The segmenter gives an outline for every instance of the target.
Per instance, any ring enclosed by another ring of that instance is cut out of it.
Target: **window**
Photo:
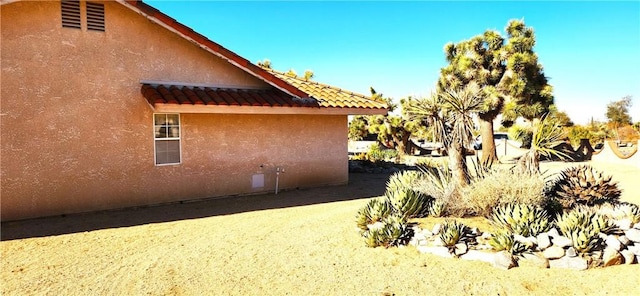
[[[72,28],[81,29],[80,1],[76,0],[62,0],[61,5],[62,23],[62,27],[68,28]]]
[[[180,114],[154,114],[154,129],[155,151],[155,164],[158,165],[179,164],[181,161],[180,125]]]

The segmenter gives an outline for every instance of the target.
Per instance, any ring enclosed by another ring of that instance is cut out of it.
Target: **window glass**
[[[180,139],[180,114],[154,114],[154,126],[155,148],[155,164],[178,164],[181,162]]]

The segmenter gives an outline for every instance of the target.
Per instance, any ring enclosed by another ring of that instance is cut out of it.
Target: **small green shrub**
[[[401,171],[397,172],[390,176],[387,182],[386,187],[386,192],[390,192],[403,191],[407,190],[412,189],[417,182],[422,176],[421,172],[415,171],[411,171],[407,170],[405,171]]]
[[[379,222],[390,215],[392,210],[390,204],[389,206],[388,200],[384,199],[377,198],[371,200],[362,208],[358,212],[356,216],[356,221],[357,225],[362,231],[366,231],[368,228],[367,226],[374,223]]]
[[[570,209],[578,205],[583,205],[592,206],[607,203],[618,203],[622,191],[618,187],[616,182],[611,182],[611,176],[605,176],[600,172],[589,166],[583,165],[566,169],[561,172],[560,176],[555,182],[551,194],[556,197],[565,209]]]
[[[444,200],[440,199],[436,199],[432,200],[428,209],[428,215],[429,215],[433,217],[442,217],[445,213],[446,208],[446,204]]]
[[[540,207],[544,207],[548,201],[545,195],[545,181],[542,175],[524,173],[514,170],[499,169],[487,173],[484,178],[475,180],[468,186],[462,189],[461,194],[463,200],[459,203],[469,207],[466,214],[473,215],[489,216],[493,209],[502,204],[516,204],[531,205]]]
[[[424,194],[411,189],[407,189],[405,190],[399,190],[391,192],[386,192],[385,195],[394,209],[394,213],[399,216],[404,217],[405,219],[424,216],[428,213],[429,205],[431,201],[430,197]]]
[[[389,247],[402,245],[406,245],[413,235],[413,231],[408,226],[404,218],[397,216],[388,216],[380,222],[370,224],[367,230],[362,233],[365,243],[369,247],[379,247],[377,246]]]
[[[510,127],[508,132],[511,139],[514,139],[518,141],[522,144],[521,147],[524,148],[530,148],[531,146],[533,135],[533,130],[529,127],[522,126],[518,125],[513,125],[515,126]]]
[[[603,242],[599,235],[601,233],[611,233],[615,231],[615,227],[606,216],[599,214],[595,210],[582,206],[573,209],[560,215],[556,219],[556,225],[562,234],[572,240],[574,248],[579,252],[586,253],[603,247]]]
[[[384,149],[379,146],[381,145],[373,144],[375,145],[371,145],[367,153],[368,160],[375,163],[378,162],[390,161],[394,161],[397,159],[398,155],[398,151],[394,149]]]
[[[443,244],[450,249],[454,247],[457,243],[465,241],[468,239],[471,232],[470,228],[463,224],[456,221],[450,220],[445,220],[442,225],[440,232],[439,237]]]
[[[491,215],[490,220],[492,224],[499,228],[503,228],[512,233],[524,236],[535,236],[550,229],[551,225],[548,215],[545,210],[537,206],[521,204],[506,204],[495,208]]]
[[[526,246],[515,240],[514,235],[512,231],[502,229],[492,233],[490,238],[488,242],[491,247],[496,251],[507,251],[512,254],[516,254],[521,253],[527,250]]]

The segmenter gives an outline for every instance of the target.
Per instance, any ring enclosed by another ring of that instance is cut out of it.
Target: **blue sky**
[[[442,47],[448,42],[457,42],[482,33],[487,29],[495,29],[505,35],[504,28],[510,19],[524,19],[526,24],[534,28],[537,41],[535,50],[554,89],[556,105],[577,123],[586,123],[592,117],[598,120],[605,120],[606,104],[627,95],[634,96],[631,112],[634,122],[640,121],[640,1],[533,1],[529,2],[501,1],[484,2],[480,1],[457,2],[427,1],[400,2],[292,1],[267,2],[167,1],[144,1],[189,27],[253,62],[269,58],[274,69],[284,71],[292,68],[300,74],[309,69],[315,72],[314,80],[368,95],[370,86],[387,96],[397,99],[408,96],[427,96],[433,88],[441,68],[446,64]]]

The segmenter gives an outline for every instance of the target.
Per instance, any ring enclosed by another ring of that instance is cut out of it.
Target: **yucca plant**
[[[375,198],[371,200],[362,208],[358,212],[356,216],[356,222],[358,227],[363,231],[367,230],[369,225],[381,221],[387,217],[391,214],[391,207],[386,199]]]
[[[494,209],[490,217],[491,223],[500,228],[504,228],[512,233],[524,236],[535,236],[543,232],[548,231],[551,227],[548,215],[545,210],[537,206],[521,204],[504,204]]]
[[[384,194],[392,206],[395,213],[400,216],[404,217],[405,219],[415,217],[423,216],[428,210],[431,198],[423,193],[410,189],[404,189],[406,190],[388,191]]]
[[[443,244],[451,250],[457,243],[462,242],[469,240],[471,232],[470,228],[463,224],[453,220],[447,220],[442,223],[440,234],[439,233],[439,237]]]
[[[509,252],[512,254],[516,254],[521,253],[527,250],[526,246],[515,240],[514,233],[508,230],[502,229],[491,234],[490,238],[488,242],[491,247],[496,251],[502,251],[504,250]]]
[[[406,245],[413,235],[412,229],[408,227],[404,218],[397,216],[388,216],[379,223],[370,225],[373,226],[362,233],[365,243],[369,247],[375,247],[380,246],[387,247],[403,245]]]
[[[560,215],[556,218],[556,225],[562,234],[572,240],[574,248],[579,252],[586,253],[599,248],[603,247],[603,242],[599,234],[602,233],[608,234],[616,231],[615,227],[606,216],[599,214],[595,210],[582,206]]]
[[[602,173],[587,165],[586,165],[566,169],[561,172],[560,176],[555,182],[552,193],[564,207],[562,208],[569,209],[579,205],[583,205],[592,206],[607,203],[618,203],[622,191],[618,187],[616,182],[611,182],[611,176],[604,176]]]

